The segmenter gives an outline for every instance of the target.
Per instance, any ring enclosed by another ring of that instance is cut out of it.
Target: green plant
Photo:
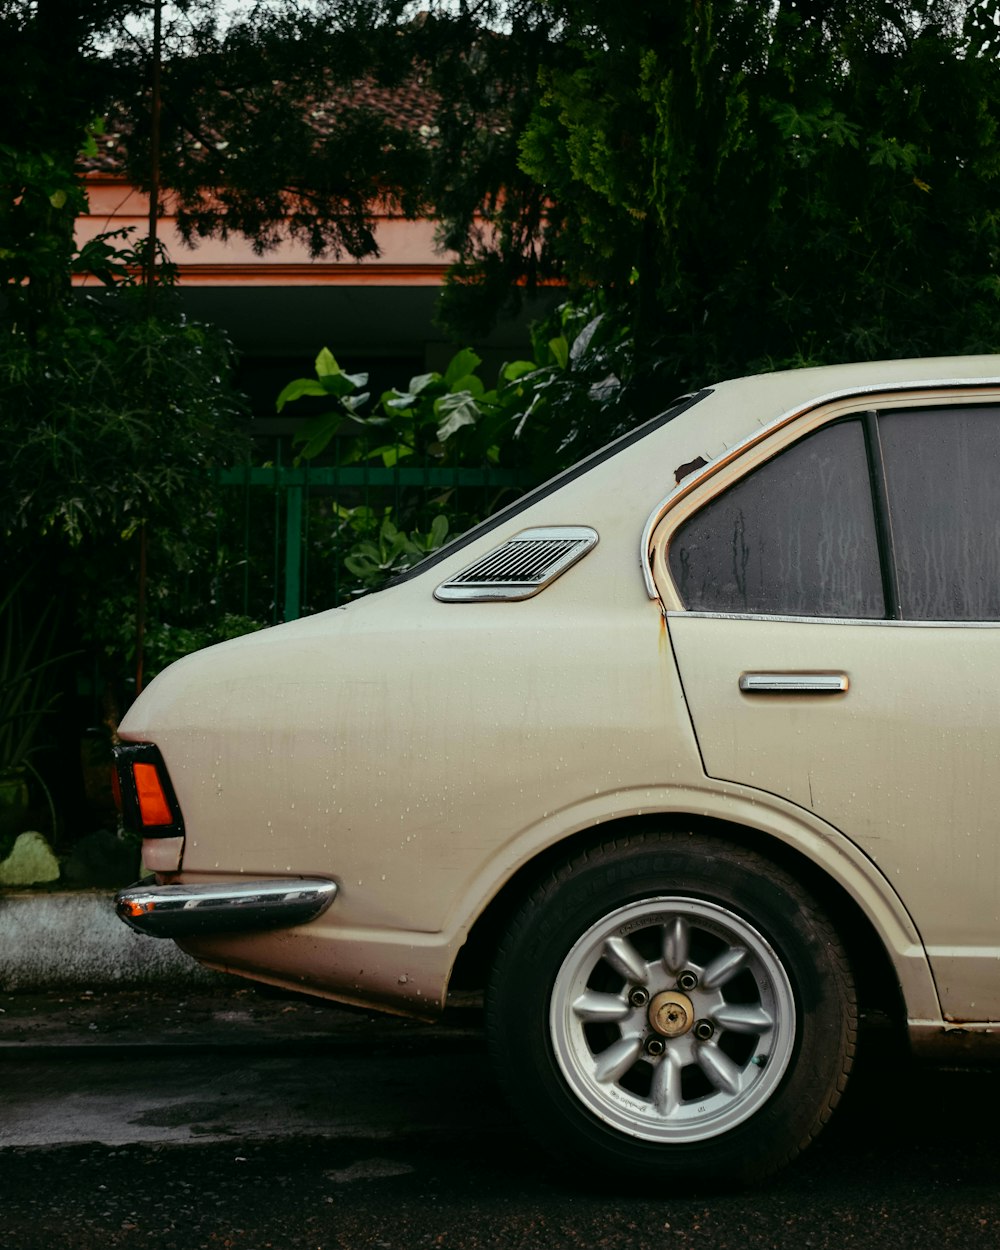
[[[18,576],[0,600],[0,773],[30,766],[30,757],[38,748],[42,723],[52,712],[56,697],[51,680],[53,668],[66,656],[53,654],[57,625],[57,601],[50,598],[43,606],[32,612],[27,601],[28,575],[27,571]]]
[[[478,373],[482,360],[470,347],[458,351],[443,372],[433,371],[412,377],[405,388],[393,388],[382,393],[374,412],[366,416],[364,410],[372,396],[361,388],[367,384],[367,374],[346,374],[328,348],[323,348],[315,360],[316,378],[296,378],[277,396],[277,411],[282,411],[286,404],[307,395],[331,398],[332,408],[307,420],[293,438],[301,460],[311,460],[322,454],[335,436],[346,432],[353,439],[350,449],[341,455],[341,464],[378,457],[386,467],[393,467],[406,457],[437,464],[498,464],[502,442],[509,438],[521,409],[521,393],[513,383],[535,367],[530,361],[504,366],[496,385],[489,389]]]
[[[21,822],[30,800],[26,774],[30,776],[47,804],[51,828],[54,834],[57,821],[52,793],[31,757],[45,746],[46,722],[53,715],[60,693],[54,676],[58,665],[71,656],[54,653],[58,630],[59,600],[37,593],[29,568],[18,574],[0,600],[0,858],[4,858],[22,827]]]
[[[344,560],[345,567],[358,581],[357,593],[377,589],[393,576],[406,571],[421,559],[443,545],[448,535],[449,523],[445,516],[440,514],[434,518],[428,533],[399,531],[389,515],[384,516],[376,532],[370,537],[365,537],[356,542]]]
[[[148,681],[173,662],[197,650],[265,628],[265,623],[255,618],[236,613],[226,612],[212,619],[184,620],[184,614],[173,613],[173,619],[169,619],[169,608],[161,602],[155,600],[151,605],[151,617],[147,623],[144,640],[145,662],[145,677]],[[110,657],[122,657],[128,663],[135,662],[136,624],[134,607],[122,608],[117,604],[105,602],[100,605],[99,619],[95,621],[93,633],[105,639],[105,652]]]
[[[524,475],[525,486],[545,479],[658,410],[643,403],[634,380],[637,353],[629,322],[606,308],[604,298],[596,292],[583,300],[563,302],[532,334],[532,359],[517,359],[503,365],[491,388],[480,377],[482,359],[468,347],[457,352],[443,372],[432,371],[412,377],[406,385],[387,389],[373,405],[366,374],[346,372],[326,347],[316,357],[314,377],[297,377],[278,396],[277,409],[307,396],[328,399],[326,410],[306,420],[294,437],[299,463],[319,460],[335,441],[339,466],[379,459],[384,468],[437,466],[510,469]],[[512,488],[506,485],[472,500],[451,486],[431,497],[428,488],[396,489],[390,508],[338,499],[311,523],[315,550],[344,569],[333,577],[340,598],[374,589],[443,542],[446,533],[461,533],[508,500]],[[663,407],[670,395],[659,394],[657,402]]]

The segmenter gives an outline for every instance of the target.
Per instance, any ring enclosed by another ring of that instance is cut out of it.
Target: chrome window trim
[[[725,450],[700,469],[687,476],[670,491],[651,512],[643,529],[640,550],[640,561],[647,594],[654,601],[659,598],[652,574],[650,549],[653,531],[673,504],[699,486],[725,464],[736,459],[751,448],[788,424],[827,404],[878,394],[902,394],[908,391],[958,390],[1000,385],[1000,375],[976,378],[916,380],[851,387],[826,393],[787,411]]]
[[[681,609],[669,609],[664,614],[667,620],[684,618],[701,619],[720,619],[738,621],[765,621],[775,623],[791,623],[797,625],[845,625],[899,628],[961,629],[1000,629],[1000,621],[930,621],[901,619],[797,616],[755,613],[740,613],[697,611],[689,611]]]

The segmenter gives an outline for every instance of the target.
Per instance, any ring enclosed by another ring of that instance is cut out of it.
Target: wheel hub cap
[[[691,1144],[727,1132],[756,1114],[775,1093],[790,1062],[797,1033],[794,994],[781,958],[752,923],[730,908],[695,897],[662,895],[637,900],[604,915],[579,937],[566,956],[554,980],[548,1013],[554,1054],[570,1090],[584,1108],[609,1127],[641,1140]],[[677,985],[685,971],[697,980],[697,988],[687,993]]]
[[[648,1016],[650,1026],[660,1035],[667,1038],[674,1038],[686,1034],[692,1027],[695,1021],[694,1009],[690,999],[678,990],[669,990],[655,995],[650,1002]]]

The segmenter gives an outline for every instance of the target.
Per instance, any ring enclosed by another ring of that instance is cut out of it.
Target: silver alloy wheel
[[[781,960],[766,939],[743,917],[720,905],[689,897],[653,897],[616,909],[588,929],[571,948],[555,977],[550,1003],[550,1033],[557,1061],[574,1096],[604,1123],[634,1137],[657,1142],[690,1143],[713,1137],[738,1125],[761,1108],[777,1088],[792,1056],[796,1032],[795,996]]]

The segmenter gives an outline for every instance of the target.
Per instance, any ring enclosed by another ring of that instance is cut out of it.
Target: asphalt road
[[[396,1250],[546,1247],[686,1247],[716,1250],[961,1247],[965,1250],[1000,1248],[1000,1071],[938,1072],[873,1061],[860,1073],[828,1131],[802,1160],[767,1185],[743,1193],[628,1193],[591,1178],[567,1174],[524,1139],[493,1086],[484,1050],[476,1038],[399,1038],[389,1028],[374,1041],[332,1049],[183,1051],[0,1055],[0,1250],[98,1249],[231,1250]]]

